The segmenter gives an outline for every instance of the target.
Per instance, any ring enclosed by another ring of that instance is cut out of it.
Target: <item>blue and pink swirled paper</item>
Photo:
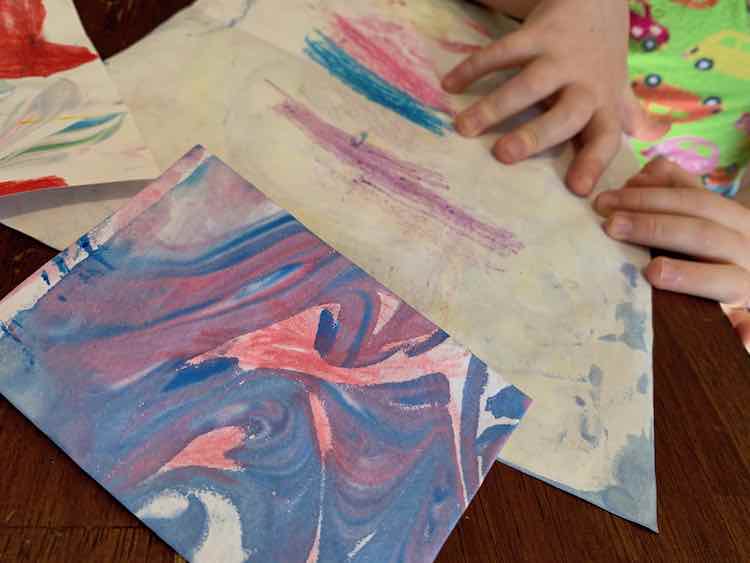
[[[447,335],[326,244],[204,149],[196,147],[123,209],[57,257],[0,303],[0,391],[112,494],[185,557],[197,562],[429,561],[434,558],[528,406],[530,400]]]

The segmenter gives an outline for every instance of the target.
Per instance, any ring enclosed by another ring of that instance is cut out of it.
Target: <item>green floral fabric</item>
[[[708,188],[730,196],[735,194],[739,186],[741,173],[750,160],[750,0],[630,0],[630,74],[634,91],[648,112],[655,117],[654,125],[632,133],[631,144],[643,163],[661,154],[702,178]]]

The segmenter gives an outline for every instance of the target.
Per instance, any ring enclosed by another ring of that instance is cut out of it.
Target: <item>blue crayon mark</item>
[[[439,135],[444,135],[444,130],[450,127],[435,112],[407,93],[395,87],[371,71],[351,56],[323,33],[318,32],[318,39],[306,38],[306,47],[304,51],[310,58],[325,68],[330,73],[355,91],[372,101],[397,113],[413,123]]]
[[[103,116],[80,120],[72,124],[60,131],[61,134],[73,132],[87,129],[99,126],[110,122],[125,114],[121,113],[111,113]]]
[[[67,302],[67,298],[63,295],[58,295],[58,300],[61,302]]]
[[[495,395],[487,400],[485,410],[492,413],[496,419],[504,417],[515,419],[521,418],[525,412],[528,406],[527,397],[516,388],[512,386],[507,386],[501,390]]]
[[[235,358],[217,358],[204,361],[197,365],[189,365],[179,370],[175,376],[163,389],[163,391],[171,391],[201,382],[214,376],[237,368],[239,361]]]
[[[47,272],[43,270],[41,276],[44,282],[49,286],[51,286],[51,284],[49,276]]]

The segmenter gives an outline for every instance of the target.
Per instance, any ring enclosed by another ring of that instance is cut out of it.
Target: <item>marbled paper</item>
[[[530,403],[528,398],[441,330],[326,244],[217,159],[198,146],[110,219],[52,260],[0,304],[0,391],[103,486],[189,560],[210,562],[273,561],[432,561]]]

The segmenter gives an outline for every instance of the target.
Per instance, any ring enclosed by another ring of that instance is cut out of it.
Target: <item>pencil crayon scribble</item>
[[[508,230],[480,220],[459,206],[448,201],[440,192],[449,191],[449,187],[440,175],[416,165],[403,161],[368,142],[353,142],[354,137],[322,119],[302,104],[287,96],[285,101],[273,108],[301,130],[317,145],[336,156],[342,162],[358,170],[360,175],[354,180],[356,184],[363,185],[405,202],[414,210],[439,219],[455,232],[503,255],[518,253],[524,245]]]

